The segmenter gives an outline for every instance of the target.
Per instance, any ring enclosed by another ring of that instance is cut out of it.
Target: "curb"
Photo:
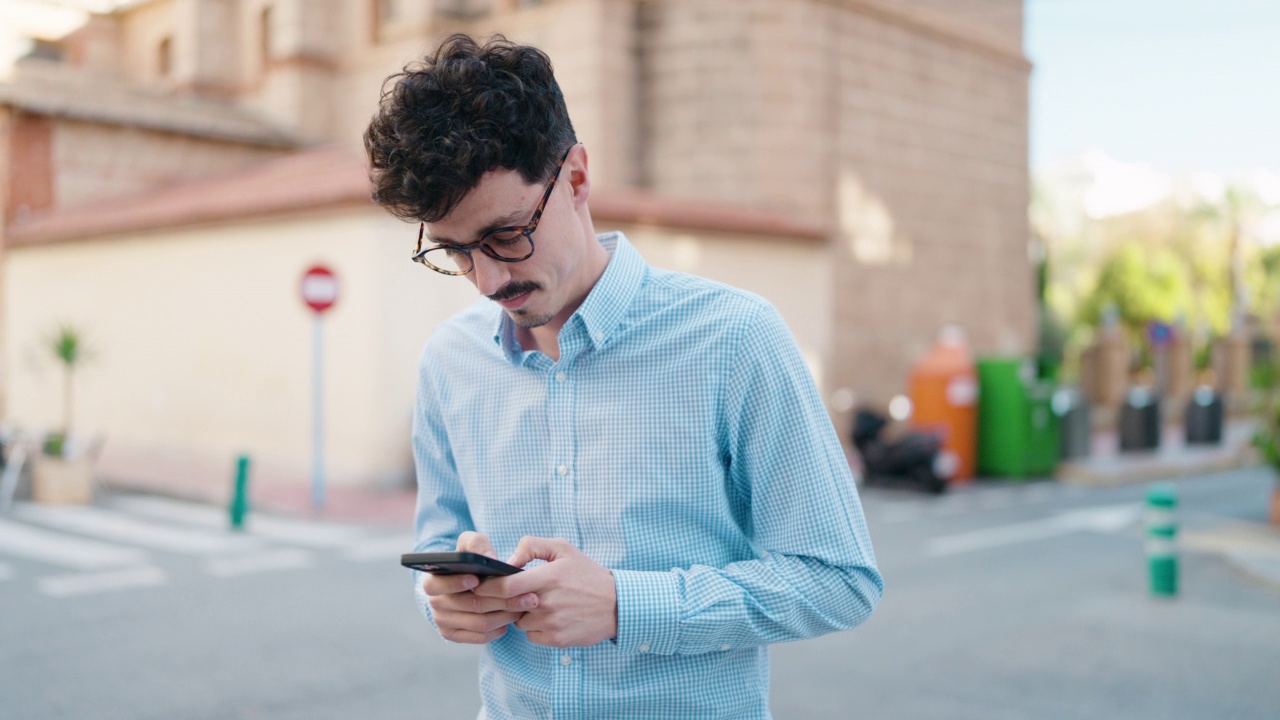
[[[1183,450],[1175,454],[1141,453],[1113,456],[1092,461],[1060,463],[1055,475],[1060,482],[1093,486],[1108,486],[1143,483],[1158,480],[1207,474],[1257,465],[1245,447],[1232,452],[1219,450],[1193,451]]]

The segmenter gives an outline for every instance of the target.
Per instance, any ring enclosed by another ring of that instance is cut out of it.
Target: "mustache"
[[[511,299],[535,290],[541,289],[541,284],[531,281],[513,281],[487,297],[491,300],[498,302]]]

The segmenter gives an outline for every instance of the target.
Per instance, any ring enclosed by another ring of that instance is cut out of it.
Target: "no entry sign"
[[[335,304],[338,296],[338,285],[336,277],[330,269],[322,265],[317,265],[308,269],[302,279],[301,290],[303,300],[315,313],[323,313]]]

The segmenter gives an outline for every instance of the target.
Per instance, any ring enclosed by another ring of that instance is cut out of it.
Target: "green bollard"
[[[237,471],[233,495],[229,509],[231,529],[238,530],[243,528],[244,520],[249,510],[247,489],[248,479],[249,459],[248,455],[240,455],[237,462]]]
[[[1150,486],[1147,495],[1146,523],[1147,527],[1146,554],[1148,562],[1150,591],[1155,596],[1175,596],[1178,591],[1178,560],[1176,546],[1177,524],[1173,513],[1177,503],[1175,488],[1167,483]]]

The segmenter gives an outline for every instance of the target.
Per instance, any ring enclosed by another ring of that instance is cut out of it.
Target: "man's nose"
[[[492,295],[510,281],[510,271],[506,264],[493,259],[478,250],[471,253],[473,268],[469,276],[480,292],[487,296]]]

